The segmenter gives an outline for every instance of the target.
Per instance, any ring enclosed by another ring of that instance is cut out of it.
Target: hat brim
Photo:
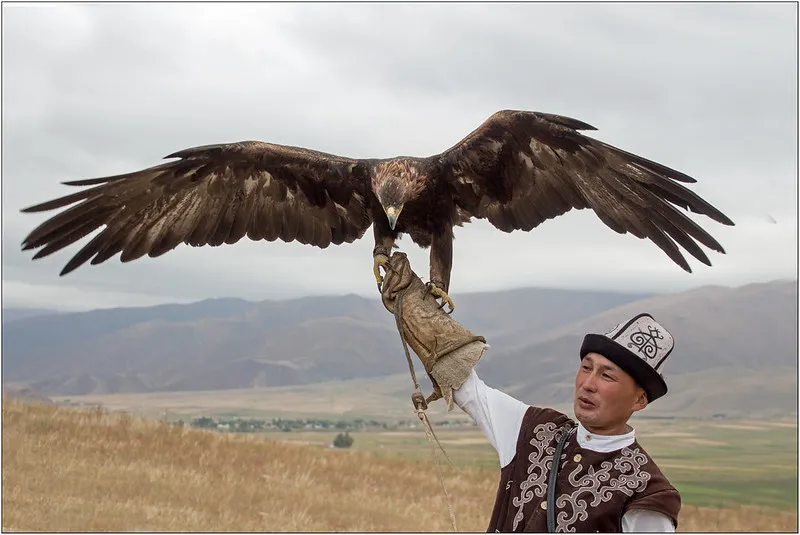
[[[667,386],[662,376],[635,354],[616,342],[602,335],[594,334],[587,334],[584,338],[580,351],[581,360],[590,352],[598,353],[611,361],[628,373],[646,391],[648,402],[652,402],[667,393]]]

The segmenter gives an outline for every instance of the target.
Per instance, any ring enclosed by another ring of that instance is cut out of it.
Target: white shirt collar
[[[603,453],[615,451],[632,444],[635,439],[635,431],[631,426],[629,432],[621,435],[600,435],[592,433],[585,428],[579,421],[576,432],[578,445],[582,448]]]

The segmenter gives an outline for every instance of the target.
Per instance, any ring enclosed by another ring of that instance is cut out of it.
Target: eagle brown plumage
[[[712,265],[698,243],[724,254],[723,246],[677,208],[705,215],[724,225],[734,225],[730,219],[680,183],[694,183],[693,177],[578,133],[595,127],[568,117],[536,112],[506,110],[497,112],[449,150],[424,158],[353,159],[296,147],[253,141],[195,147],[168,155],[176,160],[129,174],[64,183],[90,188],[22,210],[31,213],[69,207],[36,227],[23,241],[23,250],[41,248],[33,259],[50,255],[103,228],[73,256],[61,272],[62,277],[88,261],[96,265],[118,254],[123,263],[148,255],[156,258],[183,243],[193,246],[232,244],[242,239],[297,242],[323,248],[359,240],[372,224],[374,235],[375,276],[380,285],[379,263],[383,263],[400,235],[406,232],[420,247],[430,247],[430,277],[433,292],[448,301],[452,254],[453,228],[473,218],[485,219],[501,231],[529,230],[572,209],[591,209],[612,230],[655,242],[680,268],[692,272],[678,245],[706,265]]]

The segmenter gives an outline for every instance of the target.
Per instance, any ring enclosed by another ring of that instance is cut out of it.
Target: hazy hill
[[[46,315],[56,314],[59,312],[51,309],[33,308],[14,308],[12,307],[8,308],[4,307],[2,310],[2,322],[4,323],[21,319]]]
[[[485,380],[531,402],[542,398],[553,404],[570,400],[579,347],[586,332],[604,332],[639,312],[648,312],[670,329],[676,341],[675,348],[665,364],[664,375],[673,391],[659,403],[659,409],[692,412],[740,414],[746,410],[761,411],[773,407],[796,411],[798,350],[797,281],[747,285],[739,288],[705,287],[682,293],[657,296],[626,304],[554,329],[543,335],[530,337],[529,342],[508,349],[500,339],[496,352],[479,365],[478,370]]]
[[[738,288],[706,287],[675,294],[660,295],[621,305],[558,327],[538,336],[531,336],[528,343],[498,351],[497,360],[502,358],[504,366],[492,371],[496,380],[508,385],[521,375],[529,381],[550,366],[572,368],[584,335],[588,332],[604,332],[639,312],[649,312],[669,329],[675,339],[675,348],[665,365],[666,375],[701,371],[720,366],[741,367],[753,370],[764,370],[779,366],[796,366],[798,322],[797,307],[797,281],[746,285]]]
[[[3,325],[3,363],[5,380],[30,382],[52,395],[74,395],[85,393],[231,388],[296,384],[361,376],[380,376],[407,370],[393,318],[376,299],[348,295],[250,303],[242,300],[210,300],[192,304],[104,310],[27,318]],[[634,294],[525,289],[514,292],[496,292],[456,296],[458,320],[487,336],[498,337],[516,333],[539,334],[560,325],[642,297]]]
[[[252,303],[240,300],[209,300],[194,304],[107,310],[23,318],[3,325],[3,380],[29,384],[46,395],[230,389],[295,385],[406,373],[407,367],[392,316],[374,299],[348,295]],[[797,380],[797,281],[782,281],[736,288],[706,287],[676,294],[642,295],[534,289],[456,295],[456,318],[475,332],[485,335],[492,347],[477,369],[486,381],[530,402],[562,403],[569,400],[579,345],[585,332],[604,332],[637,312],[648,311],[670,328],[678,342],[665,370],[672,394],[659,403],[659,409],[702,414],[796,413]]]

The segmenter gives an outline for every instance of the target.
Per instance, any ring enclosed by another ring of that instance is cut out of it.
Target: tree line
[[[270,420],[249,418],[228,417],[214,418],[206,416],[202,416],[187,422],[190,427],[221,430],[242,433],[250,433],[279,430],[285,432],[290,432],[296,430],[345,430],[350,431],[389,430],[415,428],[420,426],[419,422],[414,420],[402,420],[392,423],[356,418],[351,420],[301,419],[274,418]],[[475,425],[470,422],[444,420],[433,424],[440,427],[459,427]],[[174,423],[180,426],[187,425],[183,420],[179,420]]]

